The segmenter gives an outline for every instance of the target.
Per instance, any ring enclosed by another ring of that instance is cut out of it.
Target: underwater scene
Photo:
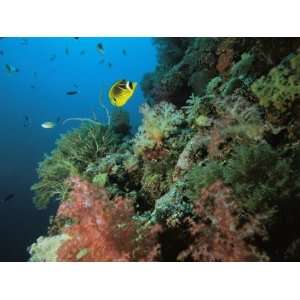
[[[300,261],[300,38],[263,38],[221,37],[124,38],[110,37],[23,38],[1,37],[0,42],[1,155],[0,212],[0,261],[61,262],[98,262],[159,261],[197,262]]]

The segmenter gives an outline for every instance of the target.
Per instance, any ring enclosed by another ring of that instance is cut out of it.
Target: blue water
[[[156,54],[150,38],[81,38],[77,40],[73,38],[29,38],[25,40],[20,38],[5,38],[0,40],[0,49],[4,54],[0,58],[0,133],[1,139],[0,148],[0,261],[23,261],[28,259],[28,254],[26,249],[37,237],[46,233],[50,215],[54,213],[56,208],[54,203],[49,209],[42,211],[36,210],[32,203],[32,194],[29,187],[37,180],[36,170],[38,162],[42,160],[44,153],[48,153],[54,148],[56,139],[70,128],[79,126],[79,123],[71,122],[64,126],[58,126],[51,130],[43,129],[40,125],[45,121],[54,121],[59,117],[63,119],[71,117],[91,117],[94,111],[101,122],[106,122],[106,116],[103,110],[99,107],[98,100],[100,90],[104,91],[104,104],[109,110],[113,109],[107,98],[107,91],[113,82],[120,79],[125,79],[140,82],[144,73],[154,71],[156,63]],[[136,128],[140,121],[139,106],[144,102],[140,84],[134,96],[124,107],[130,114],[132,127]],[[5,64],[9,64],[19,69],[18,73],[8,74],[5,70]],[[104,45],[104,56],[97,52],[95,45],[100,42]],[[24,116],[28,116],[32,123],[30,127],[24,127]],[[9,193],[14,193],[16,197],[6,202],[1,202]],[[74,96],[67,96],[66,91],[79,90],[78,94]],[[55,60],[49,61],[52,55],[56,55]],[[127,55],[122,54],[122,49],[126,49]],[[84,55],[79,55],[82,50],[86,51]],[[67,47],[69,51],[69,56],[65,52]],[[104,64],[99,63],[104,58]],[[111,69],[107,63],[112,63]]]

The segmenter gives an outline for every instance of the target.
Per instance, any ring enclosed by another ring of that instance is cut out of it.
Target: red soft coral
[[[195,206],[194,212],[198,219],[188,219],[190,233],[192,238],[192,242],[188,249],[180,253],[179,260],[210,261],[241,261],[264,260],[267,258],[261,254],[251,245],[250,241],[254,235],[263,233],[262,226],[261,228],[258,220],[250,217],[242,223],[239,208],[233,197],[231,189],[225,186],[222,181],[217,181],[202,191],[201,197]]]
[[[107,194],[104,189],[96,188],[88,182],[82,180],[78,177],[74,177],[70,179],[72,190],[70,194],[70,200],[62,203],[58,210],[57,216],[60,218],[71,218],[74,222],[72,225],[63,227],[63,232],[72,237],[64,243],[58,250],[58,257],[60,261],[117,261],[144,260],[137,255],[141,252],[136,251],[136,247],[141,248],[144,252],[151,252],[156,247],[153,238],[153,244],[146,243],[138,245],[136,242],[138,237],[136,223],[131,219],[134,214],[134,210],[129,201],[121,197],[117,197],[113,201],[109,201]]]

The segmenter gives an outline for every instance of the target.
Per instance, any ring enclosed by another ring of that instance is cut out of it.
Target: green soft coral
[[[274,68],[265,76],[263,76],[254,82],[251,87],[252,92],[258,97],[260,105],[266,108],[274,109],[282,113],[286,112],[291,108],[293,104],[300,96],[300,53],[291,58],[284,60],[281,64]]]

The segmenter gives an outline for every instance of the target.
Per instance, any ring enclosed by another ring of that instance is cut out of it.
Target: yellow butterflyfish
[[[133,95],[136,89],[138,83],[126,80],[117,80],[112,86],[109,91],[108,95],[111,103],[115,106],[120,107],[124,106]]]

